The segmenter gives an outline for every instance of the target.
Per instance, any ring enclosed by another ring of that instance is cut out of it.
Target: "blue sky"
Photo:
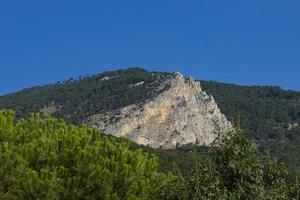
[[[150,70],[167,71],[181,71],[185,74],[201,79],[235,83],[245,85],[278,85],[287,89],[300,90],[300,0],[253,0],[249,1],[233,0],[150,0],[96,0],[81,1],[75,0],[26,0],[0,0],[0,94],[4,94],[18,90],[22,88],[63,80],[80,75],[98,73],[103,71],[134,66],[140,66]]]

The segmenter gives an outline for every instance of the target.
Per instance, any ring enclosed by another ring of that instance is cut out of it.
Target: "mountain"
[[[100,129],[104,133],[129,139],[139,144],[146,145],[156,148],[174,148],[187,145],[198,145],[202,146],[216,144],[219,136],[216,129],[220,130],[222,135],[233,130],[232,125],[221,112],[213,97],[208,95],[201,89],[200,82],[194,80],[190,77],[187,81],[181,73],[177,73],[174,75],[170,75],[168,79],[154,90],[159,93],[159,95],[143,103],[134,104],[109,112],[102,113],[91,116],[88,120],[88,124],[93,127]],[[140,87],[145,82],[139,82],[130,87]]]
[[[166,118],[160,118],[170,120],[172,129],[167,131],[166,126],[163,130],[170,136],[171,132],[178,129],[180,134],[185,134],[184,126],[189,116],[185,114],[187,110],[191,112],[202,112],[203,116],[210,117],[209,111],[198,110],[193,108],[203,105],[205,101],[211,101],[212,104],[201,106],[205,108],[215,107],[215,115],[222,119],[222,112],[229,121],[239,121],[241,126],[256,142],[262,152],[268,151],[292,167],[300,168],[300,126],[300,92],[283,90],[278,87],[260,86],[240,86],[208,81],[201,81],[201,89],[198,82],[192,82],[172,73],[150,72],[140,68],[130,68],[130,69],[107,72],[96,75],[69,80],[59,83],[25,89],[16,93],[0,96],[0,108],[9,108],[15,110],[19,119],[25,117],[32,112],[39,112],[43,115],[49,115],[63,119],[70,123],[79,124],[87,122],[104,129],[109,130],[115,128],[121,130],[125,123],[136,125],[135,121],[146,116],[146,109],[158,104],[173,114],[167,113]],[[177,100],[170,94],[175,84],[169,84],[176,79],[181,86],[177,87],[181,93],[186,93],[181,95],[190,101]],[[99,124],[102,120],[94,120],[103,117],[117,120],[118,116],[124,119],[117,123],[109,123]],[[181,140],[181,144],[190,143],[205,144],[199,142],[204,133],[199,132],[198,143],[196,137],[185,141]],[[154,117],[150,129],[156,132],[160,130],[155,128],[160,119]],[[173,109],[171,104],[161,103],[159,99],[166,100],[169,95],[174,105]],[[141,126],[137,126],[135,131],[130,132],[128,138],[134,138],[137,129],[147,130]],[[169,143],[164,147],[171,147],[178,144]],[[157,140],[157,144],[166,141],[166,137],[161,140]],[[126,120],[126,115],[132,116],[131,120]],[[218,106],[217,108],[214,103],[213,96]],[[198,127],[193,122],[191,127]],[[164,111],[159,116],[165,116]],[[211,122],[206,121],[209,125],[211,128]],[[176,121],[183,123],[176,125]],[[197,88],[194,92],[193,85]],[[198,120],[198,116],[192,120]]]

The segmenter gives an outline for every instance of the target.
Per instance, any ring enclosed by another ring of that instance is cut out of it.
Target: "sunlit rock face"
[[[218,135],[216,130],[220,130],[219,134],[223,135],[232,130],[232,125],[221,112],[213,97],[208,95],[205,91],[202,91],[200,83],[190,78],[187,81],[181,73],[177,73],[164,84],[169,86],[167,90],[163,90],[159,95],[143,104],[135,105],[131,105],[114,112],[98,114],[89,118],[88,122],[90,126],[100,129],[104,133],[126,138],[139,144],[146,145],[155,148],[161,148],[170,149],[187,145],[217,145],[219,141],[217,139]]]

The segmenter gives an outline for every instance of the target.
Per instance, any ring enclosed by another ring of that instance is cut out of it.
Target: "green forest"
[[[187,152],[193,156],[193,163],[190,168],[190,173],[186,174],[181,173],[175,166],[171,172],[161,172],[158,157],[139,148],[134,149],[129,141],[103,135],[96,129],[91,129],[86,126],[80,126],[70,125],[62,120],[49,117],[44,118],[37,114],[32,114],[26,119],[16,119],[14,111],[5,109],[0,111],[0,199],[125,199],[160,199],[172,200],[197,199],[201,200],[230,199],[254,199],[269,200],[300,199],[300,186],[297,178],[287,170],[283,163],[269,155],[262,156],[259,152],[257,146],[249,136],[236,124],[236,131],[228,134],[232,136],[223,139],[222,144],[217,148],[204,151],[191,150]],[[203,151],[210,155],[204,156]]]
[[[265,153],[270,153],[282,161],[295,170],[300,174],[300,125],[293,128],[288,127],[294,124],[300,124],[300,92],[289,90],[283,90],[278,87],[263,86],[239,86],[231,84],[223,84],[211,81],[209,82],[202,81],[202,86],[208,93],[212,94],[224,114],[232,120],[238,118],[242,128],[246,130],[247,134],[259,145],[260,152]]]

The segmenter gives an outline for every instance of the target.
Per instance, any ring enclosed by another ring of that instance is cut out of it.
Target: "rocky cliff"
[[[190,145],[217,145],[218,132],[222,134],[232,130],[232,125],[221,112],[213,97],[208,95],[201,88],[200,82],[195,81],[190,77],[187,81],[182,74],[177,73],[167,80],[161,88],[168,88],[161,91],[159,95],[142,104],[138,105],[134,104],[112,112],[103,113],[94,115],[88,119],[88,124],[92,127],[98,128],[104,133],[126,138],[139,144],[146,145],[155,148],[164,148],[168,149],[175,148],[179,146]]]

